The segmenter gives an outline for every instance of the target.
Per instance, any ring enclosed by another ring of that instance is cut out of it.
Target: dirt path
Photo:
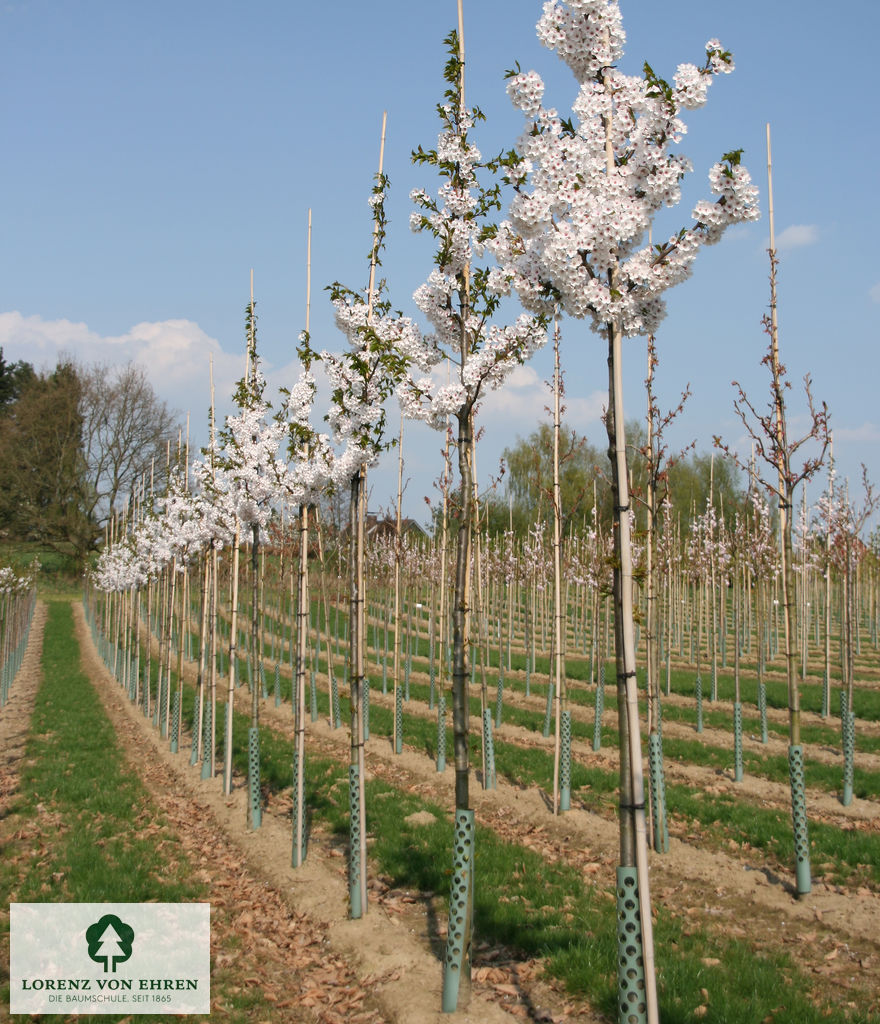
[[[7,813],[9,804],[18,787],[19,771],[23,757],[36,695],[41,679],[41,661],[44,629],[48,610],[43,602],[38,601],[35,608],[26,651],[20,668],[10,689],[8,701],[0,711],[0,815]]]

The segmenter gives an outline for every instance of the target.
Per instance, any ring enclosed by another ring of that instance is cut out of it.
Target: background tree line
[[[39,371],[25,361],[7,363],[0,347],[0,538],[7,541],[37,543],[62,553],[81,566],[98,545],[111,512],[132,493],[141,477],[152,478],[155,488],[164,486],[170,444],[180,436],[175,415],[155,394],[142,368],[131,363],[123,367],[83,366],[65,357],[50,371]]]
[[[536,521],[552,521],[553,453],[553,429],[550,423],[541,423],[525,439],[521,438],[504,450],[501,478],[483,498],[490,534],[512,528],[518,534],[524,534]],[[716,512],[730,526],[746,494],[742,475],[734,463],[719,454],[690,452],[681,456],[669,466],[664,478],[674,515],[686,523],[704,511],[711,491]],[[601,525],[610,528],[612,512],[607,450],[594,445],[571,428],[564,425],[561,431],[560,462],[561,501],[566,534],[570,525],[578,527],[586,520],[591,523],[595,503]],[[630,484],[635,500],[637,524],[643,524],[645,519],[640,504],[646,493],[645,429],[639,421],[630,421],[626,428],[631,478]]]

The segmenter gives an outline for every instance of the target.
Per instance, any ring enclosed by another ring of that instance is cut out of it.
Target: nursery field
[[[211,904],[210,1017],[226,1022],[345,1024],[536,1021],[551,1024],[880,1024],[880,528],[880,496],[863,464],[860,488],[837,476],[830,407],[806,373],[796,395],[781,359],[770,124],[765,127],[770,305],[754,312],[766,335],[763,398],[740,359],[749,336],[718,334],[702,312],[686,370],[701,379],[712,351],[732,354],[734,439],[714,433],[732,419],[706,395],[712,452],[698,452],[683,414],[704,381],[672,383],[672,406],[656,379],[667,290],[685,282],[700,251],[761,218],[759,192],[738,148],[722,149],[695,204],[681,183],[695,166],[677,147],[714,79],[734,71],[734,56],[715,36],[668,80],[646,60],[636,76],[622,70],[625,36],[617,0],[547,0],[535,30],[578,82],[569,115],[548,96],[558,84],[514,61],[503,80],[521,129],[488,158],[475,144],[485,114],[465,101],[465,3],[457,1],[457,26],[446,34],[436,142],[405,142],[417,175],[408,225],[434,253],[407,315],[382,268],[390,245],[385,110],[369,198],[371,238],[363,282],[327,284],[342,350],[311,329],[312,209],[306,218],[304,330],[283,326],[284,359],[262,360],[252,268],[242,376],[217,406],[211,346],[206,447],[153,394],[144,367],[82,369],[66,356],[51,374],[0,358],[0,553],[0,708],[0,935],[4,1010],[93,983],[55,976],[64,958],[39,929],[77,903]],[[137,922],[108,914],[78,928],[80,958],[103,964],[93,988],[103,1006],[185,989],[202,1001],[161,1007],[205,1011],[207,965],[184,973],[180,948],[198,958],[198,933],[157,912],[139,947],[165,957],[165,976],[109,977],[130,958]],[[541,370],[522,370],[543,348],[553,352],[546,418],[495,461],[483,428],[503,409],[506,437],[535,415]],[[179,386],[196,364],[139,326],[112,342],[116,354],[149,344],[151,370]],[[607,346],[608,396],[562,346],[572,320]],[[432,479],[424,523],[403,516],[405,457]],[[634,402],[623,351],[646,339],[644,393]],[[746,307],[736,271],[711,303],[712,317],[732,329],[724,303]],[[819,238],[818,219],[793,210],[784,250]],[[840,468],[872,433],[842,421],[837,443]],[[165,322],[187,345],[213,339],[187,318]],[[564,420],[573,399],[576,423],[603,427],[599,448]],[[321,252],[348,248],[341,234],[322,237]],[[185,931],[170,971],[165,939]],[[229,383],[233,357],[224,351],[217,376]],[[286,375],[272,398],[264,368]],[[47,958],[32,980],[18,964]],[[86,345],[96,332],[64,319]],[[18,913],[32,914],[25,949]]]
[[[307,721],[307,855],[301,867],[291,868],[292,679],[278,651],[265,650],[261,704],[261,825],[249,828],[247,810],[247,731],[252,697],[245,682],[235,692],[233,793],[225,796],[220,775],[208,779],[189,755],[198,664],[181,653],[183,729],[176,752],[98,656],[102,633],[89,629],[80,602],[53,601],[35,611],[26,655],[2,711],[2,885],[6,904],[13,901],[202,900],[212,904],[212,1016],[222,1020],[423,1021],[451,1019],[438,1011],[451,869],[450,828],[454,784],[452,766],[438,772],[437,710],[432,710],[428,653],[411,643],[399,754],[395,752],[393,696],[382,692],[382,642],[370,650],[366,801],[368,870],[366,914],[354,921],[348,915],[348,729],[334,728],[330,681],[322,658],[315,674],[316,717]],[[805,709],[803,727],[813,880],[812,893],[797,900],[792,880],[786,712],[773,706],[777,676],[768,668],[767,743],[744,684],[744,778],[734,782],[729,678],[723,670],[717,678],[718,701],[705,701],[702,732],[696,732],[692,667],[675,666],[663,711],[669,850],[650,857],[661,1014],[664,1021],[880,1021],[880,718],[877,656],[862,657],[854,800],[840,804],[840,723]],[[577,683],[578,659],[569,658],[572,729],[571,810],[554,817],[549,793],[554,739],[544,735],[547,673],[518,668],[516,655],[505,677],[500,724],[493,730],[496,788],[477,788],[472,796],[477,824],[472,992],[453,1020],[607,1021],[615,1016],[616,708],[605,707],[598,751],[592,693]],[[805,708],[819,700],[820,685],[808,678],[803,687]],[[161,650],[153,638],[152,672],[156,674]],[[348,715],[346,694],[338,693],[342,718]],[[472,716],[479,719],[478,686]],[[483,770],[475,747],[477,779]]]

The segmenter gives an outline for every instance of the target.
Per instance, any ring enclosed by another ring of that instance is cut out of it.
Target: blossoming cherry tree
[[[616,561],[614,589],[618,690],[621,713],[620,847],[619,890],[624,915],[635,898],[641,910],[621,928],[619,1018],[626,1021],[635,1010],[657,1021],[642,770],[636,690],[630,512],[624,425],[621,357],[623,337],[655,332],[664,314],[663,292],[687,277],[700,247],[717,241],[729,225],[758,217],[757,194],[737,150],[726,154],[709,172],[714,199],[700,200],[693,209],[693,222],[654,246],[646,239],[656,212],[681,200],[681,179],[691,169],[687,158],[671,150],[685,132],[681,111],[701,106],[714,76],[733,70],[732,57],[716,39],[708,42],[703,65],[680,64],[670,84],[645,63],[643,76],[626,75],[615,66],[623,55],[624,36],[618,0],[548,0],[537,26],[539,39],[568,65],[577,80],[577,93],[568,119],[544,103],[544,84],[536,72],[511,71],[507,92],[526,118],[526,127],[508,164],[508,178],[517,190],[506,221],[491,244],[501,266],[490,279],[498,290],[514,289],[527,309],[544,314],[558,306],[576,318],[585,318],[608,343],[609,397],[606,418],[614,492]]]

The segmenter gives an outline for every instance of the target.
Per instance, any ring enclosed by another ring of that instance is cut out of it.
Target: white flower
[[[517,194],[489,247],[502,269],[491,277],[499,292],[516,291],[526,310],[548,314],[557,302],[572,316],[589,319],[598,332],[614,321],[626,335],[653,333],[664,316],[663,292],[688,277],[700,246],[717,241],[729,225],[758,217],[757,192],[744,168],[733,159],[712,168],[709,181],[716,199],[699,201],[694,209],[694,224],[652,247],[645,244],[655,214],[664,207],[676,205],[681,199],[681,178],[692,169],[688,159],[671,151],[687,132],[679,111],[702,105],[714,75],[731,71],[734,64],[716,39],[708,42],[706,67],[680,64],[671,87],[648,70],[645,77],[626,76],[613,66],[622,54],[624,40],[617,0],[548,0],[537,28],[539,39],[571,67],[579,83],[570,120],[564,123],[555,110],[543,106],[543,83],[533,71],[517,74],[507,85],[512,101],[526,114],[527,126],[516,147],[520,156]],[[615,164],[609,173],[606,140],[611,142]],[[609,275],[613,272],[617,282],[613,293]]]

